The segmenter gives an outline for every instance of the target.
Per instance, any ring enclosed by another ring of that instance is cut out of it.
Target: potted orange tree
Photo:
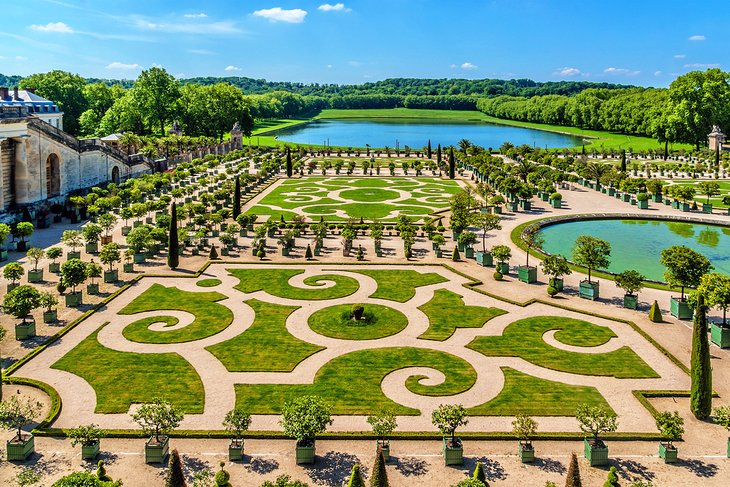
[[[581,431],[585,434],[590,434],[592,438],[584,437],[584,456],[589,461],[591,466],[599,466],[608,464],[608,448],[605,444],[598,436],[605,432],[615,432],[618,426],[617,416],[614,412],[602,406],[590,406],[582,403],[577,409],[576,414],[576,418],[579,422]]]
[[[599,281],[591,281],[591,271],[594,269],[607,268],[610,263],[609,258],[611,251],[611,246],[607,241],[590,236],[584,235],[578,237],[572,252],[573,260],[576,264],[586,268],[588,272],[588,279],[580,281],[579,296],[586,299],[595,300],[599,298]]]
[[[659,454],[660,458],[664,459],[665,463],[676,463],[678,451],[673,442],[680,439],[684,433],[684,421],[677,411],[673,413],[666,411],[656,415],[656,425],[664,441],[660,441],[659,446]]]
[[[130,416],[134,421],[141,426],[145,434],[151,435],[145,443],[145,463],[164,463],[169,451],[169,436],[166,434],[178,427],[184,416],[183,413],[167,401],[160,398],[156,398],[150,403],[142,404],[136,412]]]
[[[54,323],[57,319],[57,310],[56,308],[59,302],[55,295],[49,291],[41,292],[39,302],[40,306],[46,310],[43,313],[43,323]]]
[[[634,270],[627,270],[615,276],[615,283],[618,288],[624,290],[625,294],[623,298],[623,306],[626,308],[636,310],[638,306],[638,297],[637,293],[644,287],[643,282],[645,278],[642,274]]]
[[[533,225],[526,228],[521,234],[521,238],[526,248],[526,266],[518,266],[518,277],[520,281],[527,283],[532,283],[537,281],[537,268],[533,266],[529,266],[530,251],[534,248],[541,248],[544,242],[544,239],[540,233],[540,229],[537,225]]]
[[[44,258],[46,252],[42,249],[37,247],[31,247],[26,253],[27,258],[33,265],[33,269],[28,271],[28,283],[35,283],[43,281],[43,268],[39,269],[38,267],[40,260]]]
[[[441,404],[432,413],[432,423],[438,428],[442,435],[443,454],[446,465],[459,465],[463,464],[463,445],[461,439],[455,436],[457,427],[468,425],[467,415],[465,408],[461,405],[449,405]]]
[[[332,423],[331,412],[331,406],[324,401],[319,396],[302,396],[287,402],[284,406],[280,422],[286,435],[296,439],[296,464],[314,464],[316,454],[315,445],[316,435],[326,431],[327,426]]]
[[[98,455],[100,448],[100,439],[104,436],[104,432],[96,424],[89,424],[87,425],[82,425],[69,431],[68,436],[71,440],[72,447],[75,447],[80,444],[82,448],[82,459],[87,460],[94,460]]]
[[[693,311],[685,296],[685,287],[697,287],[700,283],[702,277],[714,268],[706,257],[686,246],[673,246],[661,251],[660,263],[668,269],[664,274],[665,281],[672,287],[681,287],[681,297],[670,297],[670,311],[672,315],[681,320],[688,320],[692,318]]]
[[[390,411],[383,411],[374,415],[368,416],[367,421],[371,426],[374,434],[379,438],[376,441],[376,453],[379,449],[383,454],[384,461],[388,462],[390,458],[389,437],[397,427],[396,417]]]
[[[244,455],[244,440],[242,437],[249,427],[251,422],[251,415],[241,408],[237,407],[229,411],[224,418],[223,425],[226,430],[233,433],[234,437],[229,445],[228,452],[229,460],[232,461],[242,460]]]
[[[39,415],[42,407],[41,403],[35,402],[29,398],[22,400],[16,395],[11,395],[8,399],[0,403],[0,426],[9,430],[17,430],[15,436],[6,442],[6,457],[8,461],[25,461],[34,451],[34,436],[32,433],[24,434],[23,427],[34,422]]]
[[[531,417],[520,413],[512,423],[513,427],[513,433],[519,440],[519,455],[522,463],[532,463],[535,459],[535,451],[531,441],[531,439],[537,432],[538,423]]]
[[[15,324],[15,334],[17,340],[22,340],[36,336],[36,325],[33,316],[29,314],[41,305],[41,300],[40,292],[32,286],[28,285],[22,285],[15,288],[4,296],[2,304],[2,310],[18,319],[22,319],[22,322]]]

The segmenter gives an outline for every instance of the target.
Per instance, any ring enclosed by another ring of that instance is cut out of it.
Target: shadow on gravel
[[[617,459],[614,463],[620,475],[632,481],[651,481],[655,479],[656,475],[644,465],[638,462],[631,460],[627,460]]]
[[[557,473],[562,475],[567,472],[565,465],[560,461],[549,458],[536,458],[533,464],[541,470],[545,472],[553,473]]]
[[[333,452],[331,451],[322,456],[318,456],[315,465],[308,468],[307,473],[314,484],[335,487],[340,487],[343,483],[343,479],[349,478],[353,465],[361,463],[357,456],[345,453]]]
[[[696,460],[679,460],[676,465],[678,466],[687,468],[688,470],[698,477],[707,478],[713,477],[717,474],[718,470],[718,466],[712,463],[707,463],[701,460],[694,459]]]
[[[391,462],[395,462],[395,467],[398,472],[405,477],[418,476],[423,476],[429,471],[427,462],[421,459],[410,457],[397,457],[391,456]]]
[[[194,479],[193,475],[197,472],[205,471],[206,470],[210,471],[210,464],[207,462],[194,457],[192,457],[185,455],[181,455],[181,458],[183,466],[183,470],[186,478],[188,482],[192,483]]]
[[[485,457],[464,457],[464,467],[468,469],[469,472],[473,472],[477,462],[481,462],[483,467],[486,479],[490,481],[503,480],[507,478],[507,474],[503,466],[498,461]]]
[[[259,457],[250,457],[249,464],[245,466],[246,469],[257,474],[264,475],[273,472],[279,468],[279,464],[276,460],[272,459],[267,459]]]

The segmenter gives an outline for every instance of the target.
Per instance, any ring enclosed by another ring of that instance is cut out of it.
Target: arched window
[[[119,168],[118,166],[114,166],[112,170],[112,174],[111,176],[112,182],[116,183],[117,185],[120,181],[120,175]]]
[[[54,153],[51,153],[46,160],[46,171],[47,193],[47,197],[52,197],[60,194],[60,168],[58,156]]]

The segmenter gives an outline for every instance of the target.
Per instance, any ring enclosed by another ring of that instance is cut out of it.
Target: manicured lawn
[[[524,414],[532,416],[574,416],[578,405],[587,404],[591,406],[604,406],[607,410],[612,411],[611,407],[595,387],[570,385],[534,377],[508,367],[501,367],[505,377],[504,389],[493,399],[482,405],[468,409],[468,413],[477,416],[513,416],[519,414]]]
[[[549,345],[542,338],[545,333],[551,330],[562,330],[555,335],[557,340],[568,345],[591,347],[599,345],[616,336],[612,330],[583,321],[555,316],[529,318],[517,321],[509,325],[501,336],[491,336],[477,337],[467,347],[488,356],[506,356],[519,357],[536,365],[559,371],[583,375],[602,376],[610,376],[618,378],[656,378],[660,376],[630,348],[625,346],[609,353],[579,353],[560,350]]]
[[[204,405],[204,391],[202,381],[195,370],[189,363],[176,353],[153,354],[143,354],[115,351],[102,346],[97,339],[98,329],[54,364],[52,368],[69,372],[82,378],[92,386],[96,395],[96,413],[126,413],[132,404],[148,402],[155,397],[166,399],[188,413],[202,413]]]
[[[420,339],[442,341],[446,340],[451,337],[457,328],[479,328],[492,318],[506,313],[506,311],[496,308],[490,308],[478,306],[466,306],[461,296],[448,290],[438,289],[430,301],[419,307],[427,316],[429,320],[429,327],[426,332],[419,336]]]
[[[123,332],[124,337],[132,341],[143,343],[177,343],[193,341],[217,334],[232,324],[233,314],[230,309],[215,302],[226,299],[225,295],[215,292],[193,292],[183,291],[173,287],[166,287],[159,284],[154,284],[118,313],[126,315],[152,311],[160,312],[160,318],[139,320],[127,326]],[[161,319],[164,315],[164,310],[176,310],[188,312],[195,316],[193,323],[181,329],[169,331],[152,331],[147,328],[151,323],[165,321],[169,327],[172,323],[166,319]]]
[[[355,293],[359,288],[358,282],[351,277],[331,274],[324,274],[307,278],[302,282],[312,288],[301,288],[293,287],[288,283],[291,278],[304,272],[302,269],[279,269],[262,268],[258,269],[228,269],[229,273],[241,281],[234,288],[245,293],[251,293],[259,291],[263,291],[273,296],[289,299],[306,300],[321,300],[341,298]],[[318,287],[324,285],[323,281],[334,281],[336,285],[329,287]]]
[[[231,372],[290,372],[303,360],[324,348],[303,341],[290,334],[286,328],[286,321],[289,315],[298,308],[267,303],[253,299],[245,302],[255,310],[255,319],[253,324],[240,335],[231,339],[206,348],[210,352]]]
[[[448,396],[464,392],[472,387],[476,379],[476,373],[471,365],[458,357],[445,353],[427,349],[400,347],[396,348],[374,349],[353,352],[334,359],[322,367],[316,375],[313,384],[292,385],[274,384],[239,384],[235,386],[237,404],[253,414],[279,414],[285,402],[302,395],[311,394],[320,396],[332,405],[334,414],[353,415],[365,415],[387,408],[400,415],[418,415],[419,411],[393,402],[382,393],[381,384],[383,378],[391,372],[406,367],[430,367],[440,371],[447,377],[443,383],[433,386],[424,386],[413,380],[407,381],[407,386],[413,393],[430,396]]]
[[[203,279],[196,282],[197,286],[205,288],[210,287],[214,287],[220,285],[222,281],[218,279],[212,278],[208,279]]]
[[[308,323],[311,329],[318,334],[333,338],[351,340],[369,340],[387,337],[398,333],[408,326],[408,319],[399,310],[376,304],[368,303],[364,305],[365,311],[362,319],[357,321],[352,318],[352,304],[338,305],[318,310],[309,317]]]
[[[418,287],[441,283],[449,280],[437,273],[423,273],[412,270],[357,270],[356,272],[373,278],[377,283],[377,290],[369,297],[380,299],[385,299],[403,303],[413,298]]]

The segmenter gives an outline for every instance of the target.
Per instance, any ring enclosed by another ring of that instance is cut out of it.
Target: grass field
[[[429,322],[429,327],[426,332],[419,336],[420,339],[442,341],[447,340],[459,328],[480,328],[492,318],[507,313],[501,309],[476,306],[466,306],[461,296],[448,290],[440,289],[435,291],[433,299],[418,308],[427,315]]]
[[[356,272],[373,278],[377,283],[377,290],[369,297],[374,298],[385,299],[403,303],[413,298],[418,287],[446,282],[447,279],[436,273],[422,273],[412,270],[358,270]]]
[[[368,303],[364,305],[364,314],[361,320],[354,320],[351,313],[352,305],[348,304],[338,305],[318,310],[309,317],[308,323],[311,329],[318,334],[332,338],[348,340],[370,340],[382,338],[397,334],[408,326],[408,318],[398,310],[377,304]]]
[[[289,280],[296,275],[302,274],[305,270],[297,269],[230,269],[229,273],[240,280],[239,284],[234,287],[243,293],[252,293],[258,291],[263,291],[271,295],[287,299],[308,300],[323,300],[341,298],[355,293],[359,287],[359,283],[351,277],[331,274],[325,274],[306,278],[303,283],[310,288],[299,288],[289,285]],[[323,287],[323,281],[334,281],[336,285],[329,287]]]

